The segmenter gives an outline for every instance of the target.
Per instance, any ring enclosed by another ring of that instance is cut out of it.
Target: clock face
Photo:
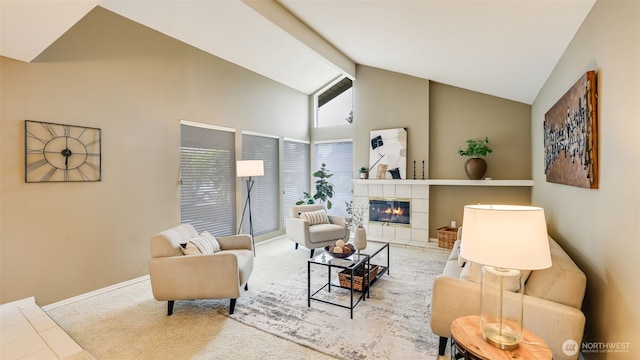
[[[25,120],[25,182],[63,182],[86,181],[101,181],[101,129],[61,124]]]

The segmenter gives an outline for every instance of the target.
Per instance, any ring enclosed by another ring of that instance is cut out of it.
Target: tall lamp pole
[[[240,224],[238,230],[238,234],[240,234],[246,210],[249,209],[249,230],[251,238],[253,253],[255,257],[255,245],[253,228],[250,196],[254,181],[251,177],[258,176],[264,176],[264,167],[263,160],[241,160],[236,162],[236,177],[247,177],[246,183],[247,187],[247,197],[244,205]]]

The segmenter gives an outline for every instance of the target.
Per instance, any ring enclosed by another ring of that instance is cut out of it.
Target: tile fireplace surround
[[[413,180],[400,180],[362,181],[354,180],[353,188],[354,194],[354,208],[369,208],[369,197],[375,200],[384,199],[411,199],[411,215],[410,224],[398,226],[369,223],[369,213],[364,215],[364,226],[367,232],[367,238],[374,240],[379,239],[399,244],[423,247],[428,246],[429,238],[429,186],[425,181]]]
[[[403,225],[399,226],[375,224],[368,222],[369,217],[368,210],[365,215],[364,224],[368,238],[373,240],[378,239],[404,245],[423,247],[430,247],[434,243],[429,243],[429,192],[430,186],[460,186],[533,187],[533,180],[467,180],[457,179],[399,180],[369,180],[353,179],[353,186],[354,206],[369,208],[369,198],[378,199],[382,198],[397,199],[411,199],[411,215],[410,226]]]

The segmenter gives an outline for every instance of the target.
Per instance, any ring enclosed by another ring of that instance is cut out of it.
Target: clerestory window
[[[350,78],[345,77],[322,90],[316,95],[315,100],[316,105],[315,122],[315,127],[324,127],[350,124],[353,120],[353,82]]]

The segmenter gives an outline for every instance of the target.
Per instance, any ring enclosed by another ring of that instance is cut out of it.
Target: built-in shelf
[[[440,186],[487,186],[510,187],[532,187],[534,183],[533,180],[477,180],[455,179],[429,179],[423,180],[401,179],[388,179],[382,180],[366,179],[354,179],[352,183],[357,184],[408,184]]]

